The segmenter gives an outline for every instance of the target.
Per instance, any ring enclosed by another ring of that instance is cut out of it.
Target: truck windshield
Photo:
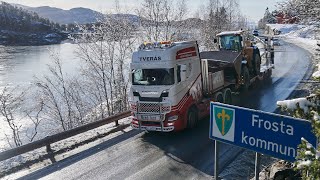
[[[170,85],[174,84],[174,68],[169,68],[171,69],[134,69],[132,72],[132,84],[135,85]]]
[[[220,44],[221,48],[227,50],[240,51],[241,49],[241,45],[240,38],[239,36],[231,35],[224,35],[226,36],[222,36],[218,37],[220,38]]]

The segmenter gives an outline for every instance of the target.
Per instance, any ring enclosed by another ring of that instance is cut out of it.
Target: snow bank
[[[286,34],[297,31],[298,30],[305,27],[304,25],[292,24],[267,24],[268,28],[269,26],[271,30],[275,29],[281,31],[281,34]]]
[[[271,30],[276,29],[281,31],[281,34],[277,37],[281,37],[286,41],[295,44],[300,47],[308,51],[315,56],[317,53],[317,48],[319,51],[320,47],[317,44],[317,38],[320,39],[320,35],[317,31],[317,29],[316,25],[308,25],[288,24],[267,24],[267,26],[269,30],[270,33],[274,32]],[[315,63],[317,64],[318,68],[318,70],[312,74],[312,77],[316,78],[320,78],[320,65],[319,63],[320,59],[315,59]]]
[[[281,31],[281,35],[280,33],[279,37],[284,37],[282,36],[289,37],[297,37],[311,39],[315,40],[316,38],[316,31],[315,33],[316,27],[313,25],[307,25],[289,24],[267,24],[268,28],[269,26],[271,30],[276,29]]]
[[[289,42],[297,45],[313,54],[315,54],[317,46],[317,39],[316,41],[317,36],[316,29],[317,29],[315,25],[308,25],[288,24],[267,24],[267,27],[269,27],[269,32],[272,32],[273,28],[281,31],[281,34],[277,36],[280,37]]]

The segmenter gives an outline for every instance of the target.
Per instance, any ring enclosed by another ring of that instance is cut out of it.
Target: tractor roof
[[[244,32],[240,30],[238,31],[228,31],[222,32],[216,35],[218,36],[233,35],[242,35],[243,33]]]

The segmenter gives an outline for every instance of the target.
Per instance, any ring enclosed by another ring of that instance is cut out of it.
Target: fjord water
[[[52,55],[55,54],[61,59],[63,72],[69,75],[77,75],[78,71],[80,67],[79,59],[75,52],[77,48],[76,44],[65,43],[63,44],[40,46],[0,46],[0,88],[1,92],[4,87],[16,88],[15,92],[24,91],[26,88],[29,92],[31,88],[28,89],[33,83],[35,81],[35,77],[41,78],[45,75],[50,74],[48,67],[49,64],[53,64],[53,59]],[[6,122],[0,119],[0,152],[4,149],[8,148],[9,145],[5,134],[11,136],[10,128],[8,126]],[[21,120],[18,121],[24,126],[22,127],[28,127],[28,122]],[[28,133],[27,131],[22,133]]]
[[[63,66],[63,71],[69,74],[74,74],[79,65],[79,61],[75,52],[77,45],[75,44],[66,43],[64,44],[51,45],[41,46],[0,46],[0,87],[2,88],[6,86],[22,86],[24,87],[32,83],[34,79],[34,76],[40,77],[49,73],[47,65],[52,63],[53,60],[52,55],[57,53],[60,58]]]

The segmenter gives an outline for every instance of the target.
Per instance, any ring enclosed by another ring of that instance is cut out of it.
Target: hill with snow
[[[105,16],[101,13],[87,8],[78,7],[80,8],[74,8],[69,10],[65,10],[58,8],[48,6],[34,7],[30,7],[18,4],[14,4],[14,6],[20,7],[29,11],[35,12],[36,13],[40,16],[48,19],[54,22],[61,24],[79,23],[80,24],[93,23],[97,22],[97,20],[102,18]]]

